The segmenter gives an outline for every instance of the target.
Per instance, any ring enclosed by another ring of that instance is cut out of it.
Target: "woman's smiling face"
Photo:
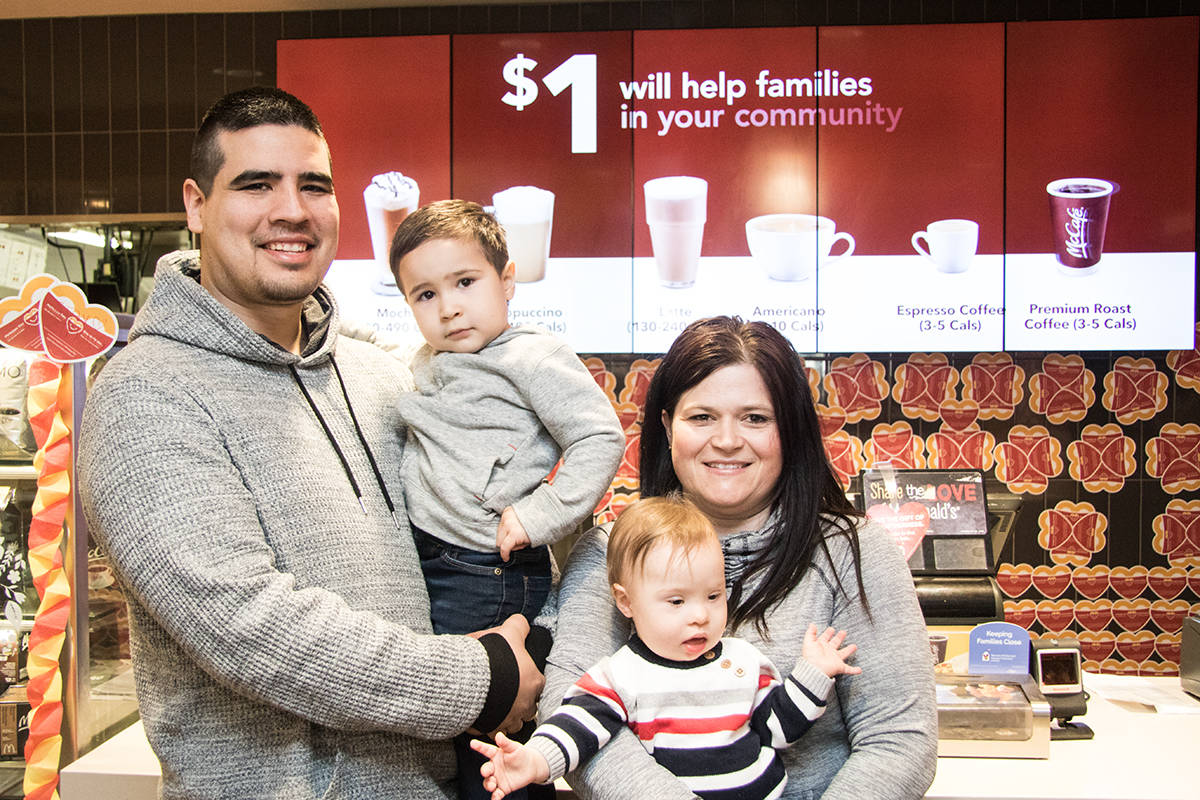
[[[782,452],[774,408],[764,381],[756,368],[749,363],[738,363],[720,368],[681,395],[672,415],[663,414],[674,470],[686,495],[710,518],[719,534],[761,529],[770,515],[770,506],[782,468]]]

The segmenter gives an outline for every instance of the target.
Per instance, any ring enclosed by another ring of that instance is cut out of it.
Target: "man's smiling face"
[[[264,306],[287,306],[299,304],[319,285],[337,251],[339,212],[333,188],[329,152],[324,138],[300,126],[270,124],[219,133],[217,141],[225,158],[206,196],[190,178],[183,186],[189,229],[201,235],[201,285],[236,313]]]

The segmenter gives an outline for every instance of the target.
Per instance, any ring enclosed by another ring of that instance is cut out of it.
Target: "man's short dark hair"
[[[218,134],[223,131],[236,131],[262,125],[293,125],[301,127],[323,137],[321,126],[312,109],[290,93],[274,87],[251,87],[226,94],[212,105],[204,115],[193,144],[190,168],[192,178],[206,197],[211,191],[213,182],[224,162],[224,154],[218,142]]]

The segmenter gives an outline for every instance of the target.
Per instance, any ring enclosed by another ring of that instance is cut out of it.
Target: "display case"
[[[938,756],[1002,757],[1019,758],[1048,758],[1050,737],[1050,706],[1028,675],[954,675],[938,674],[936,680],[936,693],[939,731]]]
[[[63,697],[61,764],[67,764],[137,718],[128,640],[128,619],[125,603],[101,549],[89,538],[75,487],[74,462],[80,419],[91,376],[125,340],[131,317],[121,316],[118,343],[113,351],[98,358],[63,366],[57,395],[59,412],[70,430],[71,451],[70,492],[62,534],[63,569],[71,594],[60,661]],[[5,347],[0,362],[0,612],[0,676],[8,685],[0,696],[0,800],[24,797],[25,746],[29,725],[29,705],[25,694],[27,643],[40,604],[28,560],[28,534],[38,490],[38,470],[34,463],[35,449],[27,407],[28,366],[36,356]]]

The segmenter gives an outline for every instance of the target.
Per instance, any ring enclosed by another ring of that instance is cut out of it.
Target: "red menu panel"
[[[311,106],[321,120],[333,160],[335,182],[341,215],[339,259],[370,259],[372,253],[362,192],[374,175],[396,170],[418,182],[421,203],[450,196],[450,36],[359,38],[316,40],[282,40],[277,43],[277,79],[279,87],[294,93]]]
[[[455,36],[453,46],[453,190],[456,196],[489,204],[493,194],[512,186],[532,185],[554,193],[551,257],[629,257],[631,154],[631,136],[620,125],[620,84],[630,79],[630,32],[581,34]]]

